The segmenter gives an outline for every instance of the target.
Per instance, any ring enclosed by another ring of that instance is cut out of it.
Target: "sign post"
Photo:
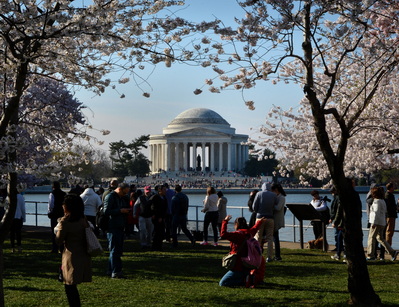
[[[293,214],[299,221],[300,225],[300,246],[302,250],[304,248],[303,225],[303,220],[320,221],[322,222],[322,233],[324,241],[323,246],[323,251],[327,251],[327,247],[325,243],[326,241],[327,243],[326,236],[326,226],[322,218],[321,214],[317,211],[316,211],[312,205],[308,204],[286,204],[286,205]]]

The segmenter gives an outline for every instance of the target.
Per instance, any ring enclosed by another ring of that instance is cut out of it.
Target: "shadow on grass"
[[[35,287],[28,287],[26,286],[22,287],[18,287],[8,286],[10,287],[5,287],[5,289],[16,291],[31,292],[54,292],[54,290],[48,289],[43,289]]]
[[[124,255],[122,259],[125,274],[129,278],[143,278],[149,280],[171,280],[195,283],[212,283],[216,285],[218,280],[227,272],[221,266],[221,259],[228,252],[229,248],[224,246],[215,247],[197,245],[193,248],[189,243],[179,242],[179,248],[172,249],[170,244],[164,244],[165,252],[142,251],[136,238],[126,240]],[[23,234],[23,238],[30,236],[28,243],[24,245],[24,252],[20,254],[5,253],[5,277],[11,279],[28,279],[32,276],[57,280],[57,272],[61,262],[61,255],[47,252],[51,246],[49,234],[40,234],[31,233]],[[330,278],[336,274],[336,267],[331,260],[321,261],[315,260],[322,255],[308,251],[301,252],[288,250],[282,250],[286,261],[267,264],[266,269],[266,276],[283,276],[287,278],[297,278],[316,277],[320,279]],[[102,256],[93,258],[93,275],[105,277],[109,253],[105,252]],[[309,290],[307,284],[291,286],[281,285],[270,281],[259,288],[290,291],[304,291]],[[289,257],[304,258],[304,262],[290,262]],[[25,291],[37,291],[41,289],[26,287]],[[101,242],[104,248],[107,244],[106,240],[102,238]],[[313,264],[322,264],[318,266]],[[224,301],[223,304],[229,303]],[[12,290],[18,289],[8,288]]]

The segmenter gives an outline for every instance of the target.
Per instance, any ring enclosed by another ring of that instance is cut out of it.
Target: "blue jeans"
[[[229,270],[222,278],[219,283],[219,286],[230,287],[245,286],[246,278],[250,271],[249,270],[237,271],[233,271]]]
[[[108,272],[115,275],[120,274],[122,271],[122,262],[121,257],[123,252],[124,234],[123,228],[119,229],[109,229],[107,235],[109,246],[109,250],[110,252],[109,257],[108,268]]]
[[[340,230],[337,226],[335,229],[335,233],[336,249],[336,254],[339,256],[342,254],[340,253],[344,251],[343,238],[343,233],[341,228]]]

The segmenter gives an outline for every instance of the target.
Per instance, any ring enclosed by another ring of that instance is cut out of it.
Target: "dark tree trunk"
[[[0,244],[0,281],[0,307],[4,307],[5,305],[4,295],[3,278],[4,265],[3,248],[3,244]]]
[[[3,258],[4,242],[8,235],[14,218],[17,204],[17,172],[11,172],[7,174],[9,182],[8,187],[9,207],[0,223],[0,293],[2,294],[0,297],[0,307],[5,306],[4,297],[3,281],[4,271],[4,260]],[[5,137],[8,132],[7,129],[10,125],[18,125],[18,118],[19,106],[26,80],[29,62],[27,61],[21,64],[15,84],[15,89],[16,95],[11,98],[4,112],[0,121],[0,138]],[[8,153],[8,163],[16,166],[17,156],[17,150],[10,150]],[[11,136],[15,138],[17,137],[14,131]]]
[[[344,239],[348,269],[348,289],[351,296],[350,303],[361,306],[381,306],[381,300],[372,287],[368,271],[363,244],[363,234],[361,221],[362,219],[362,206],[360,198],[357,192],[350,186],[349,182],[337,185],[339,190],[340,200],[343,207],[344,215]]]

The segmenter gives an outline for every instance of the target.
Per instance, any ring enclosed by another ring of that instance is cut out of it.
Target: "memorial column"
[[[170,165],[170,154],[169,149],[170,147],[168,143],[164,144],[164,155],[165,171],[169,171]]]
[[[176,142],[175,143],[175,171],[178,172],[180,168],[179,166],[179,162],[180,158],[179,160],[180,150],[180,143]]]
[[[202,155],[201,160],[202,158],[202,171],[205,171],[206,166],[205,161],[205,151],[206,143],[201,143]]]
[[[153,144],[151,146],[151,172],[155,172],[155,149],[156,147],[155,146],[157,145]]]
[[[214,158],[215,156],[215,145],[214,147],[215,143],[213,142],[211,143],[210,144],[210,171],[213,172],[214,172],[215,168]]]
[[[197,144],[195,143],[193,143],[192,150],[193,154],[192,159],[192,167],[193,171],[196,171],[196,159],[197,155],[196,152]]]
[[[184,142],[183,145],[183,165],[184,171],[187,171],[188,170],[189,152],[189,147],[187,142]]]
[[[159,164],[159,169],[165,170],[164,169],[164,146],[163,144],[159,144],[159,156],[158,160]]]
[[[223,143],[219,143],[219,171],[222,171],[223,169]]]
[[[227,171],[230,171],[231,169],[231,153],[232,155],[231,150],[232,152],[231,148],[232,144],[230,142],[228,143],[227,144],[227,150],[228,160]]]
[[[245,145],[240,145],[241,151],[241,163],[240,167],[242,170],[245,166]]]

